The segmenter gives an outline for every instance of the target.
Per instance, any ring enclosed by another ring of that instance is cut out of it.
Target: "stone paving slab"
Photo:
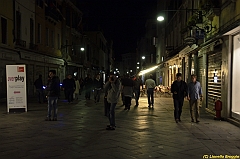
[[[1,103],[0,110],[0,138],[1,142],[0,147],[0,153],[1,159],[40,159],[44,158],[55,159],[126,159],[143,159],[150,158],[173,159],[197,159],[203,158],[203,155],[240,155],[240,128],[233,125],[225,121],[221,121],[213,120],[212,116],[201,109],[201,122],[198,124],[190,122],[190,116],[187,102],[185,102],[182,115],[182,122],[176,124],[173,118],[173,104],[171,98],[161,97],[155,99],[155,104],[154,109],[147,107],[147,101],[146,97],[141,97],[139,107],[134,107],[134,100],[132,100],[132,105],[130,111],[125,111],[120,101],[116,108],[116,130],[110,131],[105,130],[108,120],[103,114],[103,102],[95,104],[93,100],[87,101],[81,97],[81,101],[70,104],[61,99],[59,103],[58,121],[43,121],[47,113],[47,105],[38,103],[31,101],[28,106],[28,112],[24,112],[18,111],[7,114],[5,105]]]

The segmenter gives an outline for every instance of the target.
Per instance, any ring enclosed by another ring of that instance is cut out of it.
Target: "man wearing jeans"
[[[137,75],[135,80],[134,81],[134,89],[135,97],[136,105],[134,106],[138,106],[139,104],[138,100],[139,101],[140,92],[140,88],[142,85],[142,81],[138,75]]]
[[[103,87],[103,82],[101,78],[100,79],[100,74],[97,74],[95,79],[94,80],[93,84],[94,86],[94,99],[95,103],[99,103],[100,100],[101,90]]]
[[[56,121],[57,119],[57,103],[60,93],[60,81],[58,77],[56,75],[56,71],[54,70],[50,70],[49,72],[50,82],[49,80],[49,85],[47,86],[48,96],[47,94],[48,102],[48,114],[46,119],[44,120],[49,121],[53,120]],[[51,119],[52,115],[52,109],[53,111],[53,119]]]
[[[184,101],[184,97],[187,96],[187,86],[186,82],[182,80],[181,73],[177,73],[176,78],[177,78],[176,82],[175,80],[171,86],[171,92],[173,93],[174,107],[174,117],[177,124],[178,122],[182,120],[180,118],[181,116],[183,103]]]
[[[152,80],[153,76],[151,73],[149,77],[150,77],[150,78],[146,80],[145,85],[146,85],[148,100],[148,105],[149,109],[152,104],[152,108],[154,105],[154,95],[153,97],[154,90],[156,86],[156,84],[154,80],[153,79]]]
[[[120,92],[121,86],[121,85],[120,81],[119,81],[114,73],[110,73],[109,81],[106,83],[104,88],[107,92],[107,100],[109,104],[110,107],[108,112],[109,112],[108,118],[109,118],[110,125],[107,125],[106,131],[107,130],[115,130],[116,125],[115,124],[115,107],[116,107]]]
[[[200,98],[202,101],[202,89],[200,84],[201,83],[196,80],[197,78],[197,76],[195,75],[191,75],[192,83],[191,81],[188,85],[188,97],[190,108],[191,122],[194,122],[194,117],[196,121],[196,123],[200,122],[199,119],[200,114],[199,112]]]

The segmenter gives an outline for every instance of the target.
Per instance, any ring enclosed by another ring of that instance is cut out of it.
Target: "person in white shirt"
[[[154,80],[153,81],[153,76],[151,73],[149,76],[150,78],[146,80],[145,85],[147,90],[148,104],[149,109],[152,104],[152,108],[154,105],[154,95],[153,97],[154,90],[156,86],[156,84]]]

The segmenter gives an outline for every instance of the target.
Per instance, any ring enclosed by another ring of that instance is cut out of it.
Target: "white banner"
[[[7,93],[7,110],[9,113],[9,109],[21,108],[25,108],[25,111],[27,111],[27,101],[26,82],[26,69],[25,65],[6,65],[6,69]]]

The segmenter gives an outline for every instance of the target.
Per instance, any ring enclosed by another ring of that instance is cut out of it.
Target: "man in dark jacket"
[[[93,84],[94,86],[94,97],[95,103],[98,103],[100,99],[101,91],[101,90],[103,87],[103,83],[102,79],[101,79],[99,74],[97,74],[95,79],[94,80]]]
[[[125,108],[124,110],[130,110],[132,95],[133,97],[133,91],[134,83],[132,79],[130,79],[129,75],[124,76],[127,78],[122,79],[121,83],[122,85],[122,91],[124,96],[124,100]]]
[[[174,115],[176,123],[177,123],[182,120],[180,118],[181,116],[183,103],[184,101],[184,97],[188,96],[187,95],[187,86],[186,82],[183,81],[181,75],[182,77],[181,73],[177,73],[177,80],[173,82],[173,84],[171,86],[171,92],[173,93],[174,107]]]
[[[39,75],[39,78],[37,80],[36,79],[34,83],[36,90],[36,91],[38,95],[38,102],[40,103],[44,102],[44,97],[43,86],[42,75]]]
[[[90,74],[89,73],[85,79],[84,78],[85,92],[85,97],[87,100],[91,100],[90,99],[92,88],[93,81]]]
[[[46,119],[44,120],[49,121],[51,121],[52,111],[53,108],[53,118],[52,120],[56,121],[57,119],[57,103],[60,93],[60,81],[58,77],[56,75],[56,71],[54,70],[50,70],[49,73],[50,78],[51,78],[47,87],[48,95],[47,93],[48,101],[48,114]]]
[[[134,90],[135,96],[136,106],[140,105],[139,104],[138,99],[139,101],[140,92],[140,88],[143,84],[142,85],[142,81],[138,75],[137,75],[135,79],[134,80]]]
[[[68,103],[72,103],[73,99],[73,94],[76,87],[76,85],[74,79],[73,80],[72,75],[68,75],[67,79],[65,80],[62,87],[63,87],[64,91],[66,91],[66,96],[68,100]]]

